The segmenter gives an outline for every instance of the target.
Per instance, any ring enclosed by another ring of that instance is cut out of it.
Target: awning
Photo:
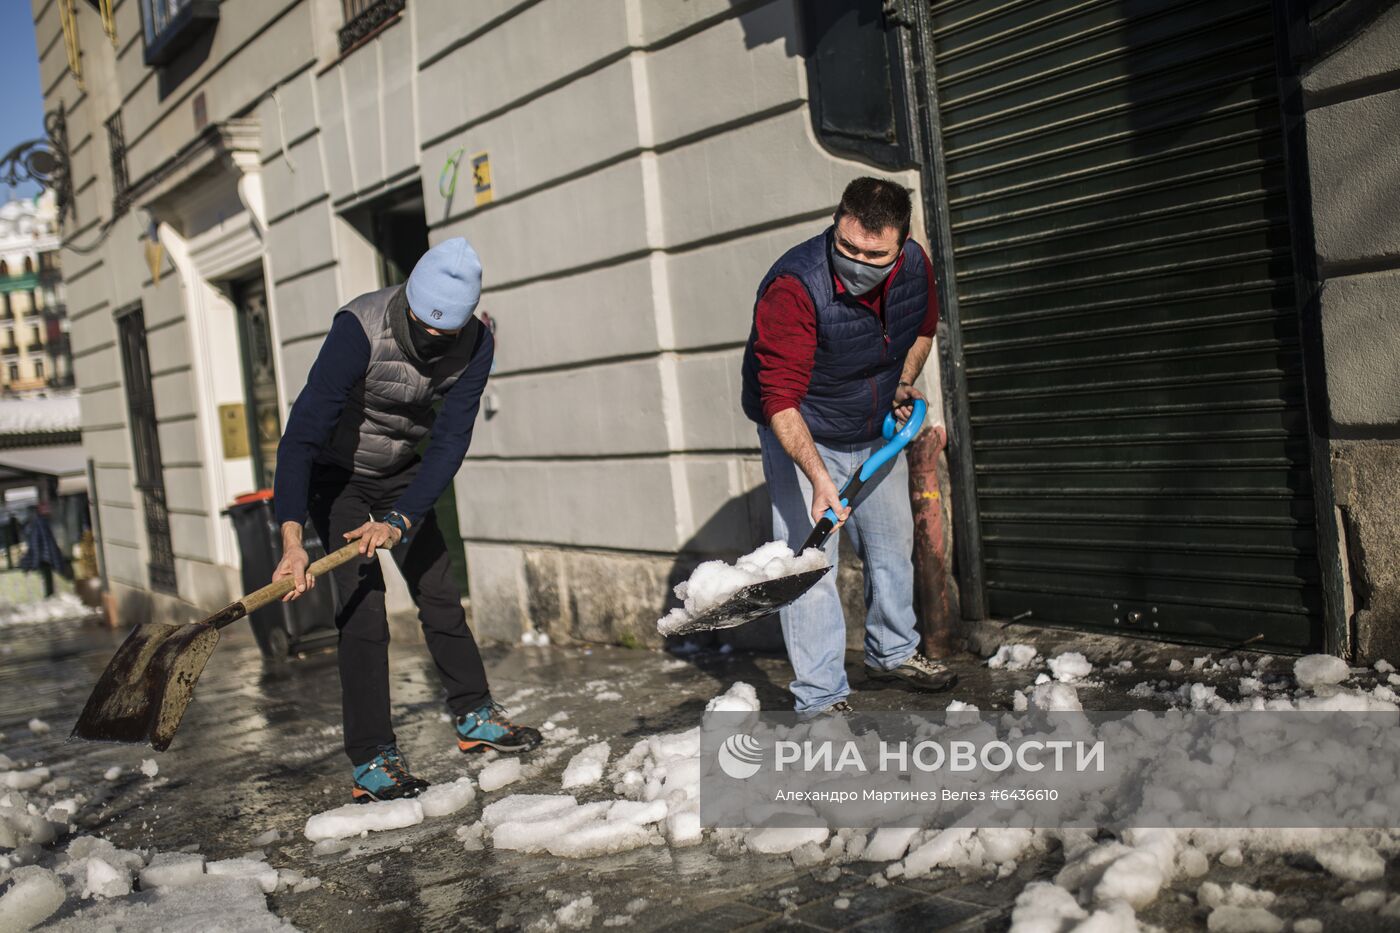
[[[31,482],[40,477],[52,477],[58,479],[58,495],[87,492],[86,459],[82,446],[75,444],[24,448],[0,449],[0,485],[13,486],[25,482]]]

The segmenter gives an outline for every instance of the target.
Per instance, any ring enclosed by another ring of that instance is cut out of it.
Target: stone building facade
[[[822,229],[845,183],[872,171],[900,179],[917,193],[916,232],[936,259],[947,321],[927,387],[949,429],[956,577],[966,617],[1011,616],[1219,644],[1248,642],[1371,656],[1397,627],[1394,524],[1385,505],[1395,466],[1390,282],[1397,174],[1382,141],[1394,121],[1396,18],[1363,1],[1144,6],[1034,4],[1036,17],[999,4],[805,0],[203,0],[113,0],[109,23],[88,0],[33,0],[46,109],[61,115],[70,172],[63,255],[86,448],[94,460],[109,574],[125,599],[183,616],[236,596],[238,553],[223,507],[269,481],[277,436],[340,302],[402,278],[429,242],[465,234],[482,254],[498,357],[475,442],[441,516],[457,527],[475,624],[485,636],[513,640],[532,627],[561,639],[649,641],[671,586],[699,559],[745,551],[769,532],[755,433],[738,409],[738,365],[758,279],[782,249]],[[997,379],[1013,371],[1053,374],[1014,390],[1049,407],[1019,411]],[[1053,376],[1086,365],[1122,368],[1112,391]],[[1203,370],[1168,363],[1209,358],[1217,383],[1248,387],[1224,401],[1194,383]],[[1247,284],[1274,304],[1234,308],[1223,295]],[[1103,311],[1133,292],[1141,328]],[[1233,327],[1259,329],[1247,339],[1194,346]],[[1269,607],[1258,638],[1249,637],[1253,605]],[[1198,215],[1218,249],[1191,242]],[[992,306],[1026,332],[1000,334]],[[1199,507],[1185,519],[1170,507],[1184,496]],[[1249,346],[1280,361],[1255,369]],[[1148,384],[1188,395],[1140,396]]]
[[[67,346],[67,322],[59,254],[60,240],[54,194],[48,192],[36,198],[14,199],[0,206],[0,391],[8,395],[28,393],[72,385],[72,371]]]

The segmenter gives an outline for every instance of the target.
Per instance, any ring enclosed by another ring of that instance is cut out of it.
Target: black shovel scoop
[[[136,625],[114,655],[95,686],[71,736],[88,740],[149,745],[158,752],[169,746],[191,700],[198,679],[220,639],[220,629],[285,596],[296,583],[289,576],[260,589],[199,622],[175,625],[149,621]],[[359,556],[359,542],[353,542],[309,565],[308,574],[318,577]]]
[[[721,603],[662,632],[669,636],[682,635],[733,628],[774,613],[801,597],[830,570],[828,567],[775,578],[741,588]],[[926,401],[917,398],[913,403],[913,412],[903,427],[898,429],[893,413],[886,415],[882,433],[888,442],[864,462],[857,474],[851,477],[839,493],[842,507],[853,501],[869,479],[904,448],[920,430],[926,413]],[[836,526],[837,516],[830,508],[817,524],[799,550],[799,554],[810,548],[822,548]]]

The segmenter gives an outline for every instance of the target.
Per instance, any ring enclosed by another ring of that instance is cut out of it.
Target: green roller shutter
[[[1321,646],[1323,616],[1289,230],[1271,10],[1260,0],[1187,1],[956,0],[931,5],[935,72],[970,423],[987,610],[989,615],[1216,642],[1246,641],[1296,650]]]

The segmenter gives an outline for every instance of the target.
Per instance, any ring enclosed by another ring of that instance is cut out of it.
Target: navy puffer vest
[[[883,320],[849,296],[836,294],[829,254],[832,228],[794,247],[777,260],[761,282],[757,295],[760,300],[777,276],[788,275],[801,282],[817,310],[817,347],[808,390],[799,410],[816,440],[831,443],[857,443],[879,438],[885,414],[891,410],[906,355],[917,338],[928,309],[928,274],[922,249],[912,241],[905,241],[902,265],[888,284],[883,299]],[[743,358],[741,404],[746,415],[758,424],[768,424],[762,408],[755,347],[757,329],[753,328]]]

